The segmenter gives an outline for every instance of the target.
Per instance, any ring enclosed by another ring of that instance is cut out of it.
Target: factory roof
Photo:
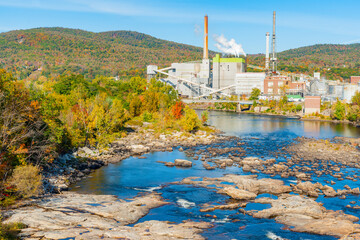
[[[217,55],[213,58],[213,62],[223,63],[230,62],[234,62],[245,63],[245,60],[242,58],[221,58],[219,54],[215,54]]]

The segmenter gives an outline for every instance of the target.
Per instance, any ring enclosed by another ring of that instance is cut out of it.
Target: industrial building
[[[264,73],[237,73],[235,79],[236,86],[235,91],[236,95],[250,95],[252,91],[252,89],[256,88],[260,89],[261,92],[264,92],[264,81],[266,74]]]
[[[213,59],[213,82],[212,87],[215,89],[219,89],[230,86],[231,85],[235,85],[235,82],[236,74],[242,73],[246,72],[246,63],[244,58],[222,58],[221,59],[220,54],[216,54],[216,55]]]
[[[254,87],[258,87],[263,91],[263,81],[265,77],[265,73],[246,73],[247,66],[246,63],[246,56],[221,56],[218,53],[211,61],[208,56],[208,16],[205,16],[204,21],[204,40],[203,57],[202,61],[197,61],[182,63],[172,63],[170,67],[161,69],[154,65],[149,65],[147,69],[148,78],[155,77],[158,72],[161,75],[159,79],[173,86],[178,91],[181,96],[190,98],[208,96],[206,95],[214,94],[218,96],[229,96],[233,94],[249,94]]]
[[[199,61],[195,61],[182,63],[173,63],[167,68],[160,69],[155,65],[148,65],[147,70],[148,80],[157,76],[159,80],[171,85],[178,91],[179,95],[185,98],[202,98],[212,95],[216,98],[221,98],[225,96],[238,95],[250,95],[254,88],[260,89],[262,95],[261,99],[278,99],[280,95],[284,94],[283,89],[288,94],[297,98],[303,98],[306,96],[321,96],[321,99],[333,101],[339,99],[349,102],[356,91],[360,91],[360,76],[352,76],[350,83],[343,83],[322,79],[319,72],[314,73],[313,77],[300,74],[286,73],[280,74],[277,69],[276,41],[275,26],[276,15],[274,11],[273,16],[272,51],[270,55],[270,33],[266,32],[266,48],[264,68],[257,66],[251,66],[264,72],[247,72],[247,61],[246,54],[224,55],[217,54],[211,59],[209,58],[208,43],[208,15],[204,19],[204,38],[203,59]],[[296,82],[295,79],[301,79]]]

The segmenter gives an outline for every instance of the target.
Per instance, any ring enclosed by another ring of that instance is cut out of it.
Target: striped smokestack
[[[205,15],[204,20],[204,42],[203,55],[203,59],[208,59],[208,17],[209,16]]]
[[[265,62],[265,68],[267,72],[269,69],[270,58],[269,53],[269,41],[270,35],[268,31],[266,34],[266,47]]]

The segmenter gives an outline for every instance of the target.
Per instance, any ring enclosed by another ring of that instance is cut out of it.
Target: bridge
[[[182,99],[182,101],[188,104],[191,103],[235,103],[237,104],[236,111],[239,112],[250,109],[251,105],[253,105],[254,101],[235,100],[219,100],[201,99]],[[241,106],[242,105],[247,105],[249,106],[245,109],[242,109]]]
[[[253,101],[239,100],[219,100],[213,99],[215,100],[205,99],[183,99],[181,100],[185,103],[236,103],[240,105],[252,105],[253,103]]]

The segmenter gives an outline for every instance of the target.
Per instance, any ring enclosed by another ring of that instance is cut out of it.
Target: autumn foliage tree
[[[0,158],[0,177],[3,182],[9,176],[13,168],[18,165],[28,165],[26,164],[39,165],[42,163],[51,161],[55,155],[54,150],[54,146],[49,137],[47,130],[47,125],[43,120],[40,113],[40,105],[37,101],[31,100],[28,92],[22,83],[15,80],[11,74],[7,73],[3,70],[0,70]]]
[[[183,102],[179,101],[171,108],[171,112],[173,116],[175,119],[179,119],[183,116],[184,108],[185,106]]]
[[[182,126],[185,131],[190,132],[194,130],[195,130],[201,126],[201,122],[198,116],[195,111],[188,106],[185,106],[184,111],[184,116],[181,120],[182,122]]]

